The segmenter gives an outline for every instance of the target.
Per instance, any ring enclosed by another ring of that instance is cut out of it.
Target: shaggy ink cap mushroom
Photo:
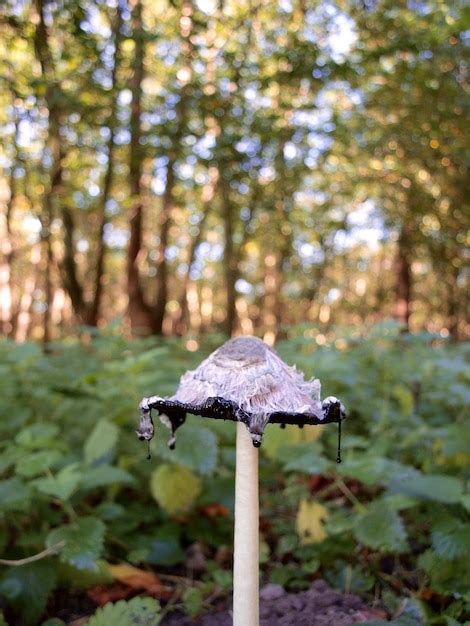
[[[209,418],[237,421],[244,423],[255,447],[260,447],[265,427],[269,423],[279,423],[283,428],[287,424],[295,424],[299,426],[338,422],[338,455],[337,462],[341,462],[340,455],[341,421],[345,418],[345,408],[337,398],[330,396],[320,401],[321,384],[317,379],[306,381],[303,374],[285,363],[272,348],[256,337],[239,337],[227,341],[200,364],[198,368],[183,375],[176,393],[168,398],[154,396],[143,399],[140,405],[141,416],[140,427],[136,432],[140,440],[150,441],[154,435],[154,427],[151,415],[152,408],[158,412],[161,422],[171,429],[171,436],[168,444],[170,448],[175,448],[176,430],[184,423],[187,413]]]

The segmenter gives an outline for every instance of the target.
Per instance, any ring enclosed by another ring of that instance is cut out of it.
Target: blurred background
[[[457,626],[470,620],[469,380],[468,259],[467,131],[469,7],[458,1],[430,0],[279,0],[3,0],[0,4],[0,327],[0,626],[157,624],[159,608],[184,620],[230,607],[233,529],[234,425],[189,416],[172,451],[167,449],[168,430],[158,423],[149,461],[135,434],[141,397],[173,394],[182,373],[195,367],[229,335],[254,334],[273,344],[286,361],[322,381],[322,397],[338,395],[349,411],[343,430],[343,464],[336,465],[336,428],[268,428],[260,453],[261,584],[274,583],[294,594],[321,578],[338,590],[362,596],[358,605],[397,626]]]
[[[470,331],[465,315],[468,304],[468,199],[466,192],[465,59],[468,35],[464,2],[307,2],[123,1],[6,0],[1,7],[0,123],[2,136],[0,189],[2,265],[0,270],[1,322],[4,334],[17,340],[58,338],[74,331],[78,324],[102,327],[116,319],[135,334],[200,335],[217,329],[226,334],[256,333],[272,343],[287,326],[306,322],[322,336],[336,325],[368,325],[393,316],[406,328],[439,332],[442,337],[464,338]]]

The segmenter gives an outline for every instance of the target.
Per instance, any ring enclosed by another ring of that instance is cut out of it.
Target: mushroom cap
[[[172,430],[172,437],[169,442],[170,447],[174,446],[176,429],[183,424],[187,413],[218,419],[226,419],[243,422],[249,431],[255,446],[260,447],[264,429],[268,422],[301,426],[342,421],[345,416],[344,407],[337,398],[329,397],[322,403],[320,399],[320,382],[315,379],[306,381],[303,374],[285,363],[272,348],[256,337],[238,337],[228,341],[210,355],[194,370],[183,375],[176,393],[168,399],[156,396],[143,399],[140,406],[142,414],[140,427],[137,433],[141,439],[150,440],[153,436],[153,425],[150,414],[151,409],[156,409],[160,415],[160,420]]]
[[[287,365],[272,348],[259,339],[251,336],[234,338],[226,342],[201,363],[198,368],[183,375],[176,393],[170,399],[181,403],[195,405],[203,404],[208,398],[215,397],[230,401],[243,411],[261,420],[276,412],[293,413],[315,413],[321,420],[320,382],[316,380],[305,381],[302,373]]]

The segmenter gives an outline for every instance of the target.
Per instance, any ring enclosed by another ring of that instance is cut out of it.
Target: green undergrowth
[[[180,341],[151,339],[130,342],[113,333],[80,343],[71,341],[54,344],[46,356],[36,344],[0,343],[1,446],[0,451],[0,543],[2,558],[15,561],[49,550],[46,557],[18,566],[2,566],[0,593],[5,623],[17,625],[58,624],[52,599],[59,588],[74,592],[113,583],[113,564],[128,563],[142,570],[179,576],[186,582],[179,601],[191,616],[206,611],[212,599],[230,593],[234,460],[234,424],[190,417],[180,431],[175,451],[167,449],[168,430],[158,423],[150,461],[134,433],[138,420],[137,404],[144,395],[172,393],[182,372],[196,366],[218,343],[215,337],[196,352],[188,352]],[[377,599],[396,623],[454,625],[469,619],[470,539],[469,527],[470,495],[468,490],[470,445],[465,409],[469,404],[469,345],[447,345],[431,335],[401,335],[393,324],[378,326],[365,336],[352,332],[319,348],[311,328],[295,328],[277,347],[284,359],[322,380],[322,396],[338,395],[349,410],[343,433],[343,464],[336,465],[336,427],[267,429],[260,459],[262,582],[276,582],[290,589],[305,589],[316,577],[324,577],[332,586]],[[89,624],[103,624],[107,614],[143,613],[138,623],[158,623],[158,611],[138,598],[100,609]]]

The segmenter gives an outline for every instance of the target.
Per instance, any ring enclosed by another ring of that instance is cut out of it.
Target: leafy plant
[[[48,618],[48,601],[58,586],[77,590],[112,582],[112,563],[128,562],[137,567],[192,575],[197,565],[203,587],[185,594],[182,605],[193,615],[205,610],[211,593],[230,594],[230,548],[232,540],[234,432],[231,424],[189,417],[178,435],[175,452],[167,449],[168,430],[157,421],[151,462],[134,434],[139,399],[153,393],[171,393],[184,370],[192,368],[214,347],[206,344],[199,353],[188,352],[178,342],[152,339],[129,342],[113,334],[95,337],[91,345],[56,344],[52,353],[44,356],[34,345],[0,342],[0,356],[8,373],[0,378],[1,413],[15,417],[0,424],[0,541],[3,559],[19,561],[51,548],[49,556],[20,566],[2,568],[0,587],[7,622],[35,625]],[[278,347],[283,356],[308,374],[322,378],[323,394],[341,396],[350,414],[344,425],[342,465],[336,465],[336,428],[300,429],[268,426],[260,461],[263,577],[293,588],[306,588],[317,575],[344,589],[367,593],[372,589],[381,590],[384,601],[401,584],[423,606],[430,624],[447,624],[441,614],[457,621],[467,614],[470,600],[464,581],[470,576],[469,506],[465,409],[450,388],[468,383],[469,346],[437,344],[430,337],[407,337],[390,327],[374,329],[373,336],[354,336],[341,347],[318,346],[301,330],[291,329],[289,339]]]

